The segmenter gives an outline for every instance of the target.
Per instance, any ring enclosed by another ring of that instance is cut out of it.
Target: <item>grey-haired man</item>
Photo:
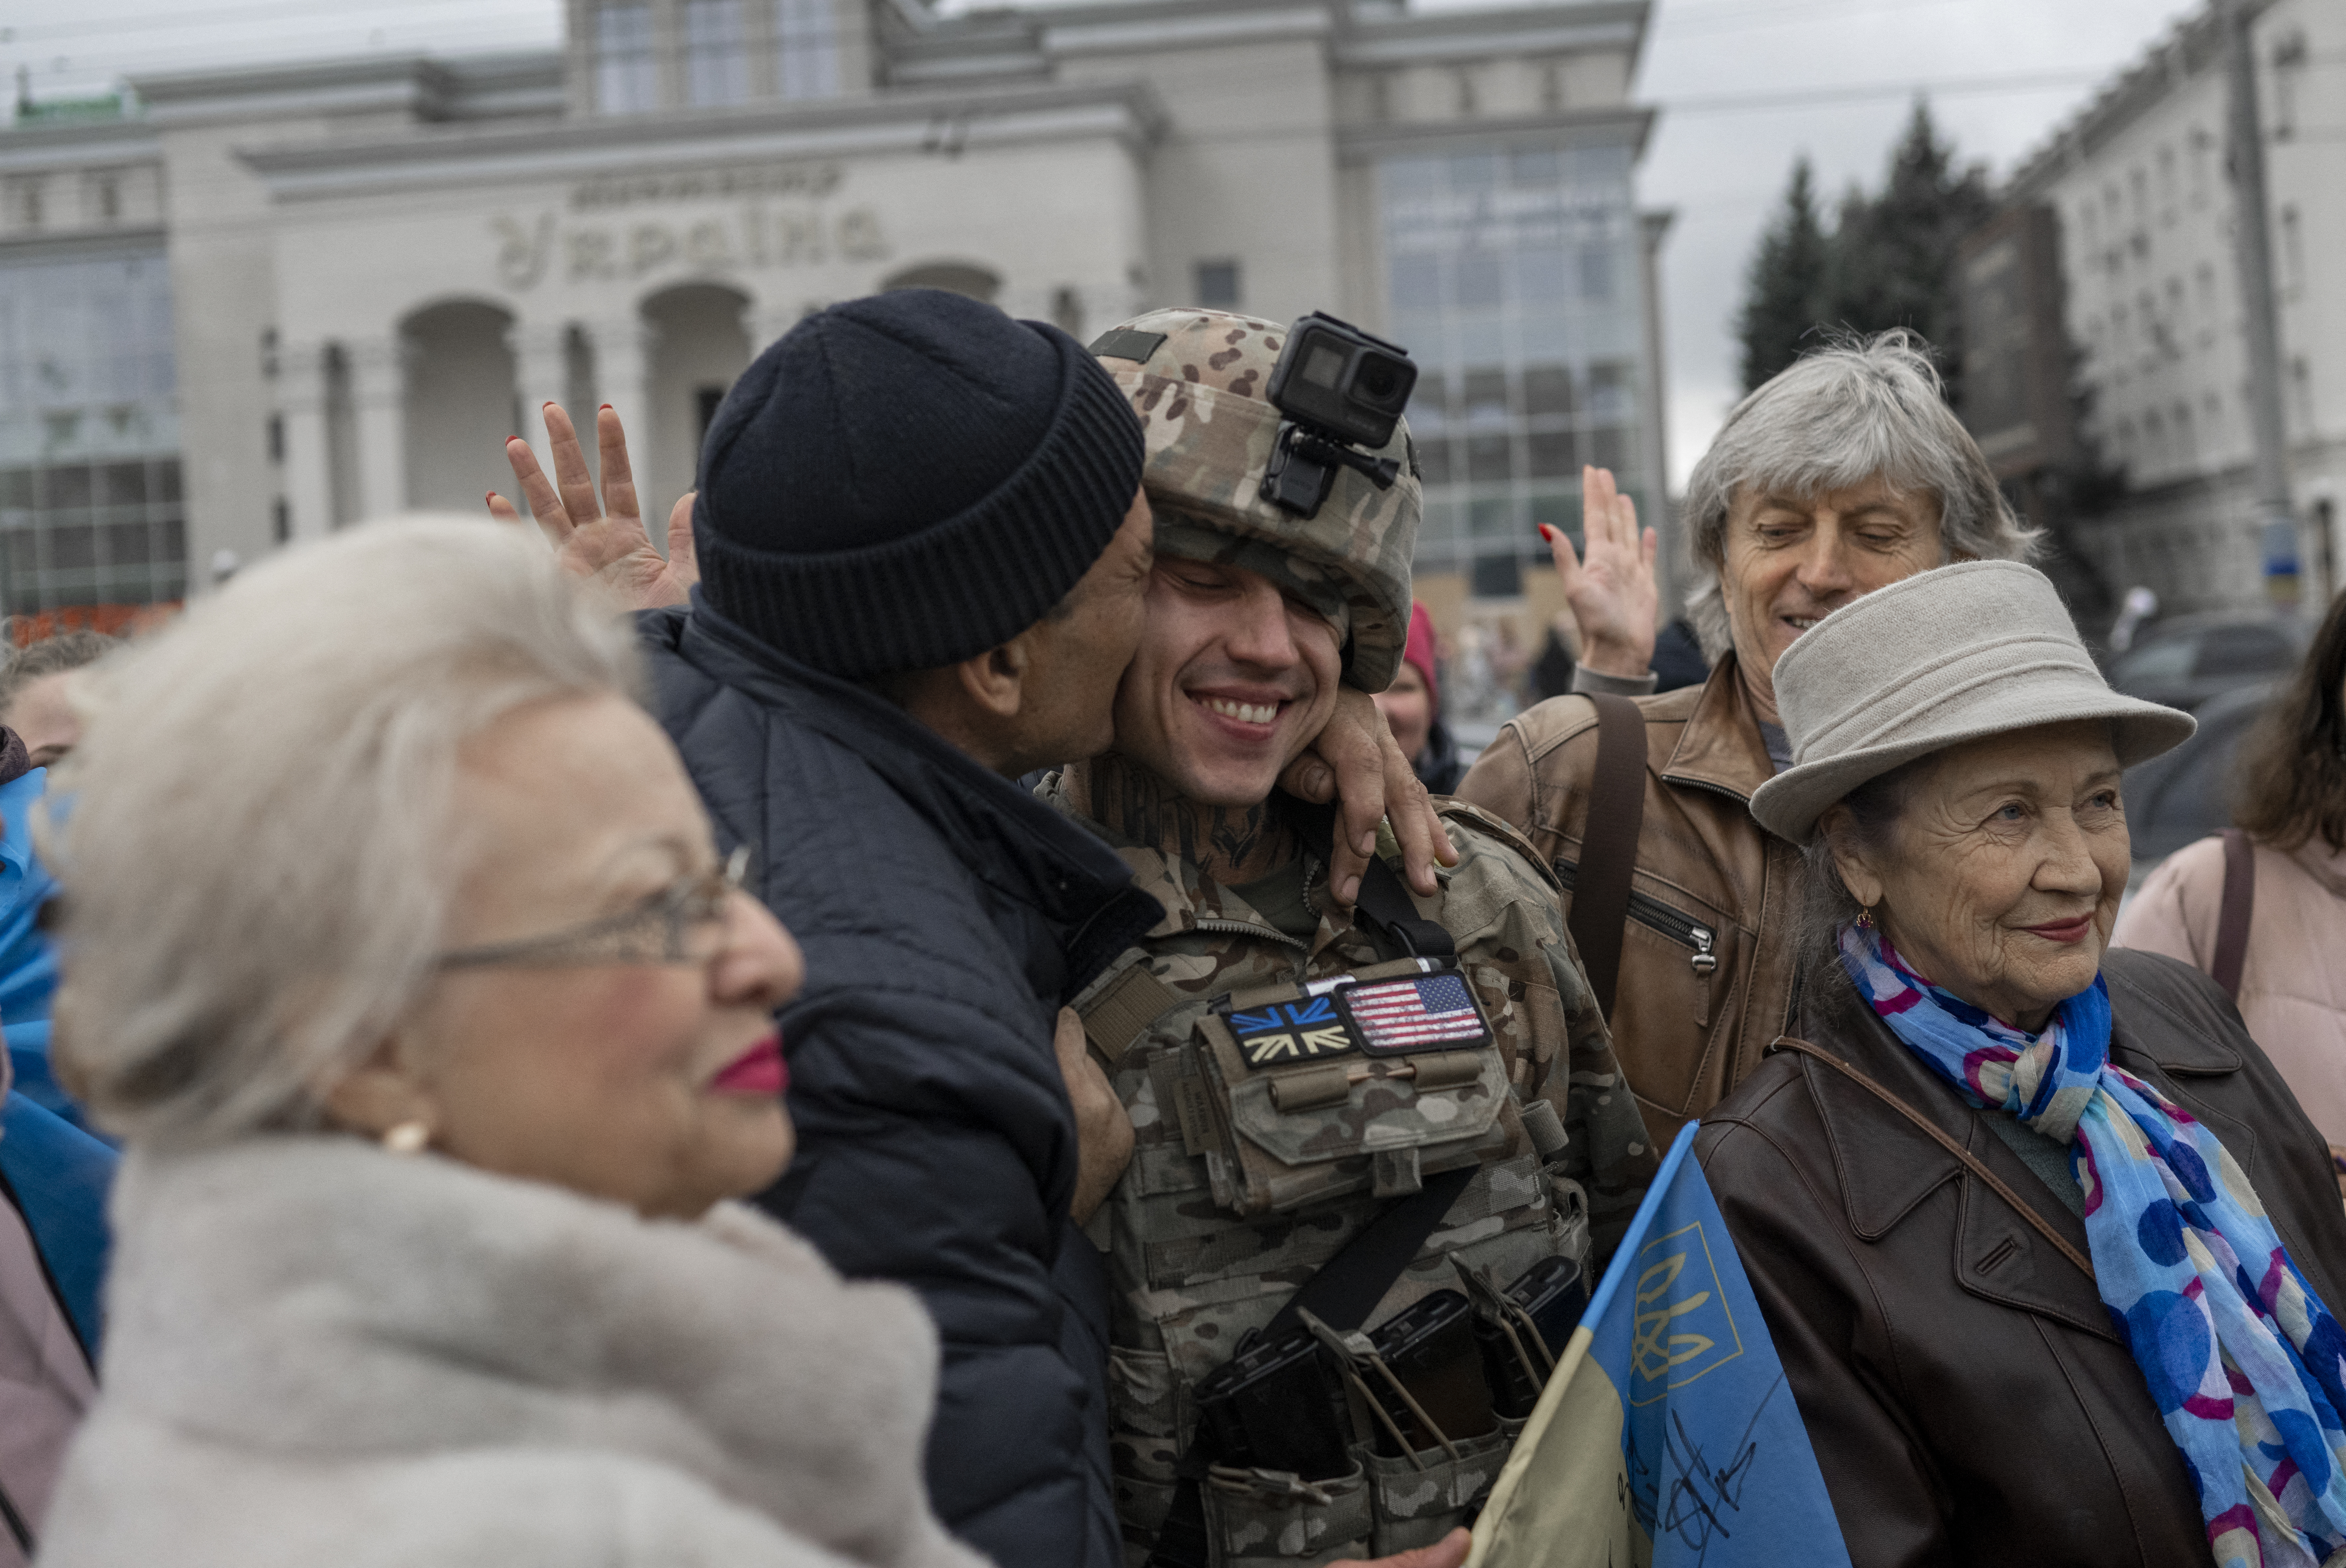
[[[1120,1555],[1107,1488],[1106,1282],[1096,1251],[1073,1227],[1096,1206],[1131,1150],[1130,1127],[1061,1008],[1162,913],[1108,848],[1011,783],[1018,774],[1106,748],[1117,682],[1134,654],[1152,549],[1138,424],[1108,374],[1065,334],[950,294],[909,290],[838,304],[802,321],[745,371],[709,425],[697,500],[673,515],[665,562],[644,536],[615,415],[600,419],[607,516],[565,417],[548,409],[559,484],[547,484],[522,443],[507,446],[532,510],[569,565],[618,585],[641,607],[653,701],[724,840],[760,846],[759,892],[807,952],[809,983],[783,1014],[799,1156],[762,1203],[852,1278],[896,1279],[917,1290],[938,1326],[944,1361],[926,1464],[931,1502],[953,1532],[1001,1563],[1106,1568]],[[1409,807],[1424,799],[1388,736],[1360,785]],[[1375,845],[1373,810],[1341,843]]]
[[[1656,696],[1647,667],[1655,643],[1654,538],[1602,469],[1585,473],[1586,560],[1560,533],[1550,540],[1586,651],[1572,696],[1545,701],[1511,721],[1469,771],[1456,794],[1521,828],[1572,892],[1610,851],[1603,824],[1588,843],[1602,736],[1594,696],[1634,697],[1643,718],[1642,801],[1610,1022],[1615,1048],[1657,1141],[1665,1142],[1736,1086],[1784,1027],[1792,991],[1799,850],[1763,831],[1748,811],[1751,793],[1791,761],[1771,683],[1777,657],[1815,620],[1863,594],[1951,560],[2030,558],[2036,539],[2004,502],[1984,457],[1948,406],[1923,341],[1901,329],[1813,351],[1749,395],[1735,409],[1691,475],[1683,511],[1701,582],[1687,606],[1714,667],[1707,683]]]

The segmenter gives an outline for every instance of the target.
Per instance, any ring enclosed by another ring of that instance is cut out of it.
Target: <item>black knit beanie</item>
[[[1144,443],[1137,418],[1097,361],[1063,331],[942,290],[904,290],[846,302],[808,317],[759,356],[723,400],[704,442],[694,525],[705,599],[717,611],[785,655],[847,680],[954,664],[1003,643],[1042,618],[1087,571],[1117,532],[1140,485]]]

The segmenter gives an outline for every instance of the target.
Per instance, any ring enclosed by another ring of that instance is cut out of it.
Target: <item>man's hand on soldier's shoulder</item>
[[[555,480],[546,479],[527,443],[517,435],[508,440],[505,452],[527,505],[566,570],[600,584],[627,610],[684,605],[699,576],[691,524],[694,493],[688,492],[672,508],[668,525],[668,552],[665,557],[655,548],[643,524],[619,416],[607,403],[599,409],[597,423],[601,477],[601,500],[570,419],[557,404],[547,402],[542,410],[555,466]],[[502,496],[491,492],[486,499],[492,517],[518,524],[519,514]]]
[[[1055,1049],[1075,1113],[1078,1139],[1078,1178],[1070,1213],[1078,1226],[1087,1223],[1118,1182],[1133,1155],[1137,1136],[1126,1108],[1098,1064],[1091,1058],[1081,1017],[1072,1009],[1061,1008],[1056,1024]]]
[[[1350,908],[1357,898],[1359,881],[1375,848],[1379,823],[1388,821],[1402,850],[1405,880],[1423,897],[1437,893],[1436,866],[1454,866],[1459,860],[1423,785],[1370,695],[1344,685],[1326,727],[1280,778],[1280,787],[1294,797],[1316,804],[1337,801],[1337,828],[1328,883],[1339,903]]]

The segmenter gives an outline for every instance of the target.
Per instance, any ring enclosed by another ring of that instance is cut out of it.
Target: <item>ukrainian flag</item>
[[[1847,1568],[1850,1559],[1798,1410],[1732,1243],[1690,1148],[1698,1127],[1690,1122],[1675,1141],[1476,1522],[1467,1568],[1728,1568],[1798,1563],[1806,1568]]]

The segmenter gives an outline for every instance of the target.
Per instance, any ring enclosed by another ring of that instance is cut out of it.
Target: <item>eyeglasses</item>
[[[752,853],[745,844],[733,851],[720,871],[688,874],[628,910],[560,932],[443,952],[435,962],[442,968],[509,966],[530,967],[705,963],[723,951],[730,926],[729,901],[742,888]]]

